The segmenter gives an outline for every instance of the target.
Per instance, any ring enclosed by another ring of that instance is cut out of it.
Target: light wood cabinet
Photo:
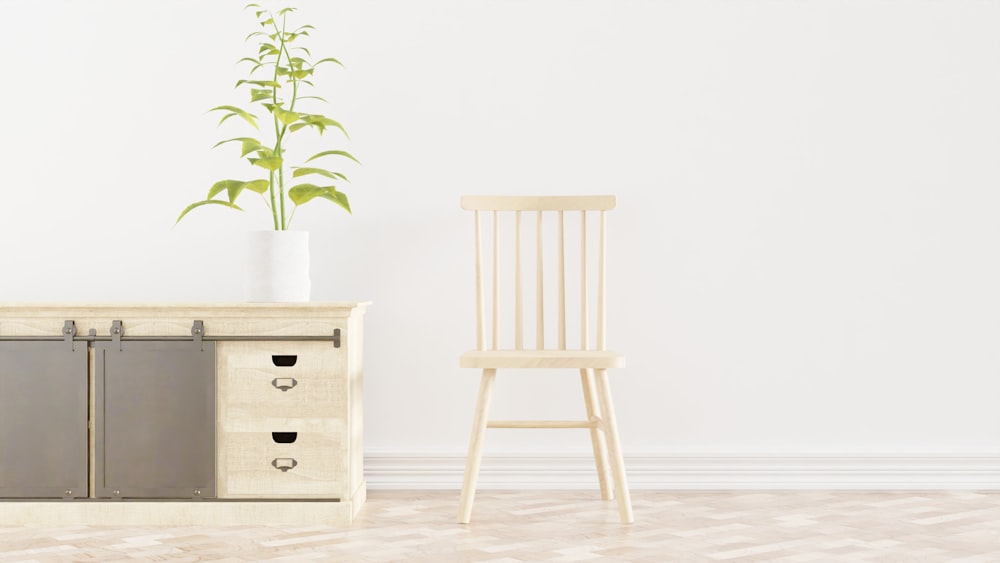
[[[15,408],[0,408],[0,412],[0,525],[33,524],[281,524],[350,523],[365,501],[366,489],[363,474],[363,318],[367,302],[291,304],[0,304],[0,389]],[[78,460],[59,471],[50,469],[56,458]],[[42,483],[32,479],[32,466],[46,470],[37,472]]]

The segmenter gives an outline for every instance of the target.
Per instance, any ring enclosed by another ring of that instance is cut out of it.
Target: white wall
[[[1000,33],[1000,4],[977,1],[536,1],[359,1],[299,2],[301,19],[318,25],[312,52],[340,57],[348,69],[328,68],[319,85],[354,138],[348,145],[329,135],[331,146],[352,150],[365,166],[348,168],[354,217],[319,203],[302,209],[295,226],[312,232],[314,300],[372,299],[367,328],[366,441],[370,452],[462,452],[465,448],[478,376],[457,368],[457,356],[473,344],[471,218],[457,207],[465,193],[617,193],[620,207],[611,214],[610,346],[628,353],[629,366],[613,379],[626,453],[713,452],[985,453],[1000,446],[1000,259]],[[200,210],[173,229],[178,210],[203,195],[212,181],[248,171],[228,149],[208,150],[216,140],[246,133],[237,125],[217,131],[208,107],[242,101],[231,86],[242,75],[233,62],[250,51],[240,40],[255,27],[241,2],[1,0],[5,32],[0,57],[0,152],[2,163],[0,301],[206,301],[242,299],[242,232],[268,225],[261,205],[244,215],[221,209]],[[525,375],[501,379],[494,405],[497,418],[578,415],[576,376],[554,376],[571,394],[553,402],[531,393]],[[583,434],[494,431],[487,452],[583,452],[589,445]]]

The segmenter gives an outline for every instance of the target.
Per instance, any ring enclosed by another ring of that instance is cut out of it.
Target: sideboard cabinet
[[[0,304],[0,525],[33,524],[278,524],[351,523],[366,499],[363,469],[363,318],[368,302],[286,304]]]

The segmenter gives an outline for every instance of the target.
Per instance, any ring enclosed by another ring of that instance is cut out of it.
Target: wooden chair
[[[606,244],[605,213],[616,206],[616,196],[464,196],[461,201],[461,208],[475,212],[476,293],[477,307],[477,349],[461,355],[460,367],[483,369],[467,459],[459,515],[459,523],[470,523],[486,428],[589,428],[602,498],[609,501],[613,496],[608,481],[609,462],[622,523],[632,523],[633,516],[606,369],[624,367],[624,355],[605,350],[605,266]],[[488,421],[488,414],[496,373],[499,368],[570,368],[580,370],[587,419],[582,421],[525,420],[521,421]],[[499,349],[500,233],[501,215],[511,211],[514,215],[515,244],[513,252],[514,282],[513,349]],[[564,249],[565,217],[578,211],[580,228],[580,310],[571,317],[580,319],[580,349],[567,349],[566,256]],[[543,214],[547,217],[557,216],[557,276],[558,338],[553,349],[546,348],[545,338],[543,272]],[[533,213],[536,222],[535,279],[535,342],[533,347],[524,344],[523,313],[521,227],[522,213]],[[588,328],[587,212],[599,212],[600,230],[598,249],[596,311],[596,343],[591,347]],[[485,212],[492,212],[493,237],[492,270],[491,330],[487,339],[484,287],[481,217]]]

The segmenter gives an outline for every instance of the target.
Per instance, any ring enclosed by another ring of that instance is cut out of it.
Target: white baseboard
[[[741,489],[794,490],[813,489],[842,490],[1000,490],[1000,455],[957,455],[947,454],[885,455],[773,454],[761,455],[705,454],[691,455],[671,453],[631,455],[626,457],[626,472],[631,490],[718,490]],[[484,456],[478,484],[479,489],[549,490],[558,489],[570,490],[597,489],[593,458],[586,454],[501,454]],[[464,467],[464,454],[418,453],[367,452],[364,469],[370,489],[458,490],[461,486]]]

